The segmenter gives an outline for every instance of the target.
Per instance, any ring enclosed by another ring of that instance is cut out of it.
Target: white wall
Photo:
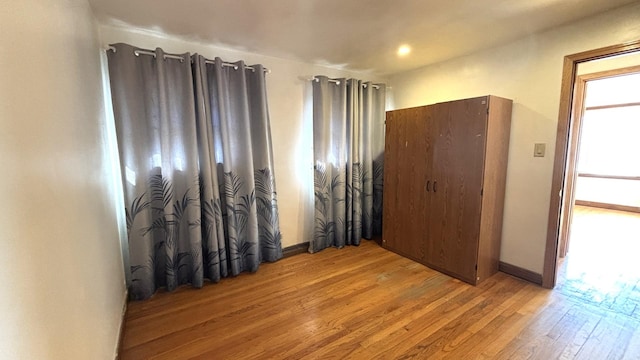
[[[635,53],[625,54],[623,55],[595,60],[578,64],[576,74],[577,76],[610,70],[614,69],[618,69],[640,65],[640,53]]]
[[[579,177],[576,179],[575,192],[575,199],[578,200],[608,204],[621,205],[640,208],[640,180],[616,179],[585,177]]]
[[[0,210],[0,285],[0,359],[113,359],[124,301],[125,288],[116,217],[111,167],[102,97],[97,32],[87,0],[21,0],[3,2],[0,8],[0,183],[0,198],[3,204]]]
[[[330,77],[353,77],[364,80],[383,81],[366,73],[352,72],[256,54],[223,48],[212,44],[200,43],[157,32],[151,32],[133,28],[106,26],[100,28],[102,45],[106,48],[108,44],[122,42],[142,48],[153,49],[160,47],[167,52],[173,53],[196,52],[208,58],[220,57],[226,61],[244,60],[248,64],[261,63],[272,71],[267,76],[267,91],[273,143],[275,174],[278,198],[281,231],[283,235],[283,247],[308,241],[313,227],[313,174],[310,89],[310,79],[315,75],[326,75]]]
[[[567,55],[633,40],[640,39],[640,3],[632,5],[516,41],[512,43],[420,69],[391,76],[388,83],[393,87],[395,108],[401,108],[490,94],[506,97],[514,100],[508,169],[501,257],[503,261],[538,273],[542,273],[548,219],[552,173],[563,59]],[[533,158],[533,145],[538,142],[547,143],[547,156],[542,158]]]

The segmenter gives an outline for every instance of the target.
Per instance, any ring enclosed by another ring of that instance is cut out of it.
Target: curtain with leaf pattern
[[[172,290],[186,282],[200,288],[206,278],[217,282],[222,277],[257,270],[261,261],[275,261],[282,257],[281,242],[273,167],[272,150],[264,71],[261,65],[246,66],[242,61],[230,65],[217,58],[212,62],[196,54],[169,55],[158,49],[149,51],[124,44],[114,44],[108,54],[109,72],[125,199],[131,276],[130,297],[134,299],[149,298],[160,286]]]
[[[309,252],[315,252],[331,246],[359,245],[361,238],[371,239],[382,232],[382,197],[385,102],[385,85],[366,82],[354,79],[330,79],[324,76],[317,76],[313,81],[314,194],[315,206],[314,234],[310,242]]]

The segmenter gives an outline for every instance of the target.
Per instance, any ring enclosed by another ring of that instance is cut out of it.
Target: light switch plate
[[[535,143],[534,146],[534,157],[543,157],[545,156],[545,152],[546,144],[544,143]]]

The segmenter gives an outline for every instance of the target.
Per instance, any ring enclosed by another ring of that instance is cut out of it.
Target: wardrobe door
[[[434,144],[433,163],[434,192],[431,200],[430,233],[430,252],[428,261],[433,266],[455,275],[468,282],[476,283],[476,276],[482,193],[482,188],[488,104],[486,97],[436,104],[434,112],[435,123],[433,128],[437,133]]]
[[[427,212],[427,217],[425,221],[428,233],[428,240],[425,244],[426,259],[426,263],[430,266],[442,271],[446,271],[446,260],[448,255],[446,243],[446,239],[442,235],[448,223],[443,215],[447,208],[445,203],[447,187],[444,180],[442,167],[445,162],[442,157],[446,149],[442,144],[449,140],[442,135],[446,132],[448,114],[448,107],[441,104],[434,104],[432,107],[433,119],[430,125],[432,148],[432,153],[431,166],[427,175],[427,178],[430,183],[430,190],[428,194],[429,202],[429,208]]]
[[[422,263],[427,263],[427,259],[429,252],[429,225],[428,220],[430,217],[431,202],[433,197],[434,183],[430,175],[432,173],[433,159],[434,132],[432,127],[434,115],[432,106],[424,106],[421,115],[421,120],[417,125],[414,135],[417,139],[417,144],[414,155],[416,159],[412,165],[413,169],[412,177],[415,177],[414,193],[412,195],[415,210],[410,216],[412,233],[417,242],[416,246],[418,250],[418,260]]]
[[[402,117],[401,110],[391,111],[386,112],[385,131],[384,171],[383,204],[383,224],[382,245],[390,249],[395,250],[398,245],[396,240],[398,237],[397,232],[403,228],[399,226],[399,219],[397,219],[397,212],[402,210],[399,203],[399,187],[404,179],[400,175],[400,163],[399,159],[403,148],[399,145],[405,141],[406,135],[405,123],[400,120]]]
[[[385,142],[385,160],[383,208],[384,213],[383,226],[383,246],[415,260],[423,261],[424,255],[422,244],[424,235],[424,217],[426,195],[424,188],[424,175],[427,155],[424,149],[424,142],[425,120],[428,110],[426,106],[387,112]]]

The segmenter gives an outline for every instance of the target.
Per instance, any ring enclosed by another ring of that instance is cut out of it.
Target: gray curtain
[[[359,245],[361,238],[371,239],[382,232],[382,195],[385,101],[385,86],[353,79],[330,79],[324,76],[317,76],[313,82],[313,114],[315,215],[314,234],[310,244],[309,252],[315,252],[330,246],[341,247],[348,245]]]
[[[241,62],[230,65],[219,60],[209,61],[196,54],[169,55],[157,48],[153,53],[125,44],[114,44],[114,51],[108,51],[109,71],[125,198],[131,275],[130,296],[134,299],[149,298],[160,286],[172,290],[185,282],[201,288],[205,277],[216,282],[222,277],[257,270],[260,262],[278,260],[282,254],[273,170],[272,151],[263,66],[257,65],[248,68]]]

